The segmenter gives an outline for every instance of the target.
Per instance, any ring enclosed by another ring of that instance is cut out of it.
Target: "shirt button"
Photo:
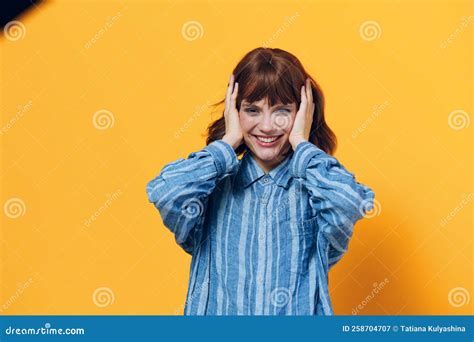
[[[263,280],[260,276],[257,280],[260,285],[263,281]]]
[[[269,180],[266,176],[263,180],[264,183],[268,183]]]
[[[259,237],[260,240],[263,240],[265,236],[263,235],[265,234],[260,234]]]

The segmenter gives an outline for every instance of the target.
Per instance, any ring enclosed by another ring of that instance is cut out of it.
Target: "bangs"
[[[298,82],[292,74],[293,70],[287,68],[284,72],[279,72],[275,67],[270,64],[265,63],[257,70],[248,73],[239,79],[239,92],[237,100],[240,108],[241,101],[245,100],[250,103],[257,102],[266,98],[268,99],[268,105],[271,107],[280,103],[284,105],[294,103],[298,104],[300,101],[300,90],[298,87]]]

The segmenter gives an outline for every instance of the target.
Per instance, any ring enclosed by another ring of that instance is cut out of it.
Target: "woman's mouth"
[[[282,137],[282,135],[276,136],[266,136],[256,135],[252,135],[252,136],[259,145],[263,147],[271,147],[275,145],[278,140]]]

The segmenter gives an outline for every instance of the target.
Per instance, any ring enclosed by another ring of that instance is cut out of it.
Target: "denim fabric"
[[[349,172],[337,159],[329,155],[310,142],[303,142],[276,167],[266,174],[248,152],[239,160],[231,146],[219,139],[199,151],[166,165],[158,176],[149,182],[146,189],[149,201],[159,210],[164,224],[174,235],[177,243],[192,256],[187,296],[184,311],[184,315],[332,315],[333,311],[328,291],[328,271],[346,252],[353,230],[354,224],[373,208],[374,192],[368,187],[356,181],[354,174]]]

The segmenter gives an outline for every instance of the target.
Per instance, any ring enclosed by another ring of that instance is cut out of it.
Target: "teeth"
[[[266,138],[258,136],[257,137],[258,140],[263,142],[270,143],[276,140],[279,137]]]

